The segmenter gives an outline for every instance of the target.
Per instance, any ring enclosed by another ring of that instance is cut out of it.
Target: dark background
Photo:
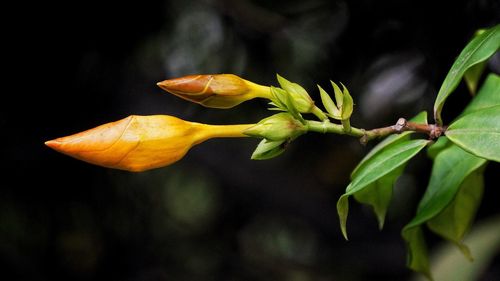
[[[423,153],[414,159],[398,182],[384,230],[379,232],[371,210],[352,201],[348,223],[350,242],[341,237],[335,205],[349,181],[349,173],[373,144],[363,147],[354,139],[342,136],[310,134],[297,139],[282,156],[268,161],[248,160],[258,141],[254,139],[227,139],[211,140],[192,149],[184,159],[172,166],[143,173],[130,173],[93,166],[57,153],[44,146],[44,141],[84,130],[134,114],[168,114],[192,121],[223,124],[252,123],[269,115],[264,100],[252,100],[230,110],[208,109],[179,99],[156,88],[156,82],[169,78],[198,73],[233,73],[260,84],[276,85],[275,72],[301,84],[318,100],[315,83],[329,89],[329,79],[346,83],[357,104],[351,124],[359,127],[370,128],[392,124],[400,117],[410,117],[423,110],[430,112],[438,89],[453,61],[477,29],[498,24],[499,1],[314,1],[186,0],[182,1],[146,1],[131,3],[72,1],[68,3],[19,3],[18,16],[4,25],[8,31],[5,85],[0,113],[2,174],[3,182],[0,189],[0,265],[6,280],[407,280],[412,274],[405,266],[406,251],[399,231],[411,218],[428,181],[431,163]],[[486,189],[478,220],[498,214],[498,163],[491,163],[486,170]],[[444,122],[450,122],[470,99],[465,86],[461,84],[444,108]],[[483,280],[492,280],[500,275],[500,262],[497,258],[483,275]],[[489,64],[489,71],[500,71],[498,54]],[[442,241],[428,234],[429,245],[433,246]]]

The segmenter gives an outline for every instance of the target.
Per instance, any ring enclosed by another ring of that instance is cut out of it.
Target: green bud
[[[270,86],[270,91],[273,98],[271,104],[282,110],[286,111],[288,110],[286,102],[288,93],[284,90],[283,89],[272,86]]]
[[[287,80],[278,74],[277,75],[277,79],[282,89],[286,91],[290,94],[295,105],[298,111],[302,113],[311,113],[314,107],[314,102],[309,95],[305,89],[296,83],[291,82]]]
[[[273,158],[279,155],[284,152],[285,149],[288,142],[287,140],[271,141],[272,140],[263,139],[259,144],[253,153],[251,157],[252,160],[264,160]]]
[[[280,88],[278,88],[271,86],[270,89],[271,89],[271,93],[273,97],[273,104],[277,106],[278,110],[281,110],[286,111],[292,115],[295,119],[299,120],[303,123],[306,123],[305,122],[301,115],[296,107],[296,105],[293,101],[291,95],[286,91]]]
[[[261,137],[266,139],[275,141],[280,140],[290,140],[294,139],[302,134],[306,133],[306,127],[299,121],[294,118],[291,114],[282,112],[271,116],[262,120],[255,125],[245,130],[243,133],[250,136],[257,137]]]

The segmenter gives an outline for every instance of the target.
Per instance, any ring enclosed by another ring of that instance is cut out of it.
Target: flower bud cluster
[[[310,129],[302,114],[312,113],[325,124],[329,123],[329,117],[339,120],[345,125],[352,113],[353,105],[352,99],[346,88],[341,91],[336,84],[332,83],[335,91],[336,104],[320,86],[320,94],[327,113],[319,109],[304,88],[277,75],[280,88],[259,85],[232,74],[215,74],[213,75],[193,75],[162,81],[157,84],[160,88],[181,98],[207,107],[218,108],[230,108],[250,99],[263,98],[270,100],[274,110],[284,111],[266,118],[255,124],[225,125],[210,125],[186,121],[172,116],[164,115],[139,116],[133,115],[118,121],[105,124],[83,132],[49,141],[44,143],[55,150],[86,162],[106,167],[131,171],[143,171],[169,165],[181,159],[191,147],[211,138],[224,137],[250,137],[263,138],[252,155],[252,159],[268,159],[281,154],[289,143]]]

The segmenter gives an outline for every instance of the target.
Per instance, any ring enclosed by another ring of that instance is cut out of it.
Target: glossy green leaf
[[[402,165],[390,173],[386,175],[381,178],[358,192],[354,193],[354,197],[358,202],[372,206],[374,212],[377,218],[379,225],[379,229],[382,229],[385,221],[385,218],[389,204],[392,198],[393,191],[393,187],[397,179],[404,171],[405,165]]]
[[[486,108],[491,107],[496,105],[500,105],[500,76],[492,73],[488,75],[478,93],[472,100],[465,109],[462,113],[461,116]]]
[[[362,190],[366,187],[392,172],[403,165],[427,145],[429,141],[425,140],[408,140],[406,141],[394,144],[377,153],[367,161],[362,168],[360,168],[354,176],[345,193],[339,200],[337,204],[337,209],[339,216],[343,235],[347,238],[346,223],[348,211],[348,196],[352,195]]]
[[[405,228],[419,225],[431,219],[441,212],[451,201],[456,194],[460,185],[469,174],[476,170],[484,164],[486,160],[475,156],[465,151],[459,147],[454,145],[447,148],[437,155],[434,161],[429,184],[425,193],[419,204],[416,215],[410,223]]]
[[[273,158],[283,153],[284,152],[287,141],[286,140],[274,141],[263,139],[259,144],[253,153],[251,157],[252,160],[265,160]]]
[[[495,161],[500,162],[500,105],[485,108],[465,115],[459,118],[450,125],[445,133],[450,140],[467,151],[473,154],[483,158]]]
[[[356,167],[351,174],[351,179],[354,177],[358,170],[362,168],[366,161],[373,157],[376,153],[387,147],[391,145],[399,142],[403,140],[409,140],[409,134],[414,133],[411,131],[407,131],[400,134],[394,134],[387,137],[379,143],[372,149],[370,151],[360,162]],[[427,112],[423,111],[418,114],[414,117],[409,120],[417,123],[422,123],[427,124]]]
[[[464,79],[468,88],[470,93],[475,96],[477,90],[478,84],[481,76],[486,66],[486,61],[482,62],[477,64],[471,67],[466,71],[464,75]]]
[[[484,61],[473,66],[466,71],[464,75],[464,79],[468,88],[470,93],[474,96],[476,93],[477,88],[479,80],[484,70],[486,65],[486,61]],[[475,32],[475,33],[473,37],[474,38],[480,35],[486,31],[485,29],[480,29]]]
[[[413,269],[428,275],[429,268],[423,267],[424,263],[420,262],[428,257],[415,257],[422,253],[422,250],[412,246],[418,243],[411,240],[416,238],[412,235],[415,228],[419,228],[423,224],[434,218],[439,214],[452,202],[465,179],[484,164],[486,160],[475,156],[463,150],[459,147],[455,145],[451,146],[441,151],[435,158],[428,187],[418,207],[416,216],[403,228],[402,235],[406,241],[408,246],[409,257],[414,257],[408,260],[408,266]]]
[[[475,216],[477,210],[480,204],[484,188],[483,169],[478,169],[468,176],[461,185],[458,192],[453,200],[442,212],[432,219],[427,222],[427,226],[434,232],[446,239],[455,243],[466,257],[472,261],[472,256],[468,247],[462,243],[465,234],[469,229]]]
[[[434,106],[434,115],[438,124],[442,124],[441,113],[444,104],[447,98],[457,86],[467,70],[471,67],[486,60],[494,54],[500,48],[500,25],[496,25],[471,40],[463,50],[455,61],[445,79],[438,93]]]
[[[429,140],[416,139],[418,140],[408,140],[388,147],[368,160],[364,167],[357,172],[350,185],[347,187],[346,192],[351,194],[366,186],[366,185],[387,174],[403,164],[414,156],[424,147],[428,144]]]
[[[479,110],[497,105],[500,105],[500,76],[492,73],[488,75],[486,79],[478,93],[472,100],[461,114],[457,119],[465,115]],[[452,143],[444,136],[442,136],[433,144],[429,146],[427,153],[430,158],[434,159],[438,152],[447,147]]]
[[[454,143],[450,142],[446,136],[442,136],[438,138],[436,142],[430,145],[427,150],[427,154],[429,158],[434,159],[440,152],[448,147]]]
[[[447,243],[441,247],[432,255],[431,262],[431,271],[436,280],[449,280],[472,281],[479,280],[484,273],[490,263],[500,252],[500,216],[485,220],[474,226],[472,230],[467,236],[464,241],[469,247],[474,256],[474,262],[470,262],[461,255],[456,249],[456,247]],[[426,279],[415,276],[412,280],[421,281]]]

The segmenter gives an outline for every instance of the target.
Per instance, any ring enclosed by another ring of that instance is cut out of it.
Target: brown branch
[[[373,129],[371,130],[365,131],[364,135],[361,137],[360,142],[365,145],[368,141],[373,139],[387,136],[391,134],[399,134],[406,131],[412,131],[427,134],[430,139],[436,139],[442,135],[446,128],[439,126],[435,124],[424,124],[408,121],[404,118],[399,118],[396,124],[391,126]]]

